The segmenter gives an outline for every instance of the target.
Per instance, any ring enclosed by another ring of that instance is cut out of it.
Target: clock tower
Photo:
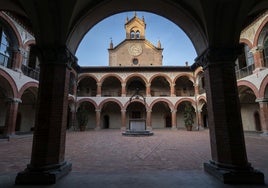
[[[145,34],[146,24],[144,18],[139,19],[135,11],[135,13],[132,19],[126,19],[125,27],[126,35],[126,39],[114,47],[114,46],[111,40],[109,51],[109,66],[162,66],[162,54],[163,48],[161,48],[161,44],[159,40],[157,46],[155,46],[145,38]]]

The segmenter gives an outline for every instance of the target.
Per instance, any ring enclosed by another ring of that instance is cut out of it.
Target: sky
[[[194,60],[197,56],[197,55],[192,43],[186,34],[176,25],[172,22],[165,18],[152,13],[144,12],[137,12],[137,16],[140,18],[144,17],[146,25],[145,36],[146,39],[156,46],[159,40],[163,49],[163,66],[184,66],[186,61],[189,62],[189,65],[193,64]],[[126,35],[124,26],[127,16],[130,20],[134,16],[134,12],[124,12],[109,17],[103,20],[90,29],[81,42],[77,50],[76,55],[78,59],[78,64],[81,66],[108,66],[108,50],[111,38],[115,47],[126,38]]]

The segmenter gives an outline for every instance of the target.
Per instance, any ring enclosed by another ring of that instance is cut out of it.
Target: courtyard
[[[122,136],[120,130],[108,130],[77,132],[72,131],[67,132],[65,157],[66,161],[71,162],[73,166],[71,173],[62,179],[55,185],[47,186],[51,187],[150,187],[180,187],[197,187],[197,185],[209,187],[233,187],[221,183],[203,171],[203,163],[211,160],[209,134],[209,130],[191,131],[162,129],[160,130],[154,130],[154,136],[146,137],[130,137]],[[22,135],[6,140],[0,140],[1,155],[0,166],[0,187],[16,187],[14,184],[16,173],[23,170],[30,161],[32,142],[32,135]],[[268,137],[263,136],[253,133],[245,133],[245,136],[248,159],[254,168],[258,169],[265,174],[265,181],[267,184],[268,174]],[[240,187],[248,187],[241,185]]]

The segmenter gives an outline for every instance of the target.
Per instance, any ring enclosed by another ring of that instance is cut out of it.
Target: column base
[[[241,169],[235,168],[225,167],[222,165],[218,165],[211,161],[208,163],[204,163],[204,170],[211,175],[217,178],[221,181],[226,184],[264,184],[264,174],[261,172],[249,166],[249,167],[245,169]]]
[[[18,173],[16,177],[15,184],[20,185],[44,185],[55,184],[57,180],[66,175],[70,172],[72,168],[72,164],[70,163],[64,162],[63,164],[55,165],[54,165],[50,167],[38,168],[38,169],[30,167],[30,165],[28,165],[26,169],[23,171]]]

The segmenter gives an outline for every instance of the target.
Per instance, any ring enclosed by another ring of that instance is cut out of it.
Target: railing
[[[117,90],[119,91],[102,91],[102,94],[100,94],[104,97],[114,97],[121,96],[121,90]]]
[[[25,75],[30,77],[36,80],[39,80],[39,71],[24,65],[23,66],[22,64],[21,69],[24,74]]]
[[[157,96],[155,97],[160,96],[170,96],[170,92],[168,91],[151,91],[151,96]]]
[[[252,65],[250,65],[241,69],[237,70],[236,73],[236,78],[239,79],[243,78],[252,74],[254,69],[255,69],[255,67],[253,63]]]

